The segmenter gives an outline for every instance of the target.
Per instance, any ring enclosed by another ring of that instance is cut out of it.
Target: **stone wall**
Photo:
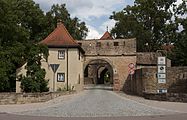
[[[136,66],[137,64],[137,69],[144,68],[148,68],[149,67],[150,68],[156,66],[157,66],[157,61],[158,57],[162,56],[162,53],[158,52],[140,52],[136,53],[137,55],[137,59]],[[171,67],[171,60],[169,59],[167,59],[166,63],[167,67]]]
[[[87,40],[77,41],[85,51],[85,55],[84,70],[86,67],[91,61],[96,60],[103,60],[105,61],[112,67],[114,84],[114,90],[122,90],[123,87],[126,80],[127,80],[128,74],[128,66],[131,62],[132,63],[136,64],[136,39],[134,38],[130,39],[125,39],[99,40]]]
[[[164,101],[177,102],[185,102],[186,104],[187,100],[187,94],[183,93],[167,93],[163,94],[146,94],[143,96],[147,99],[154,100]]]
[[[103,60],[110,64],[113,70],[113,80],[117,78],[118,79],[120,80],[117,80],[117,85],[115,86],[115,90],[116,89],[122,90],[126,81],[128,78],[129,70],[128,66],[131,62],[132,63],[136,64],[136,54],[135,54],[131,56],[122,56],[124,55],[118,56],[85,56],[85,60],[84,69],[90,62],[90,61],[99,59],[102,60]],[[116,88],[117,86],[120,88]],[[116,83],[115,81],[114,84]],[[128,85],[127,88],[129,87]]]
[[[111,56],[118,55],[126,55],[131,54],[136,52],[136,39],[116,39],[114,40],[85,40],[77,41],[81,46],[84,49],[86,57],[88,55],[113,55]]]
[[[49,92],[47,93],[0,93],[0,105],[11,104],[21,104],[32,103],[45,102],[60,96],[65,95],[72,94],[76,92],[57,92],[51,93],[53,92]]]
[[[172,99],[174,99],[173,102],[174,101],[183,101],[179,98],[182,96],[181,94],[187,94],[187,67],[167,67],[166,80],[166,84],[160,83],[160,85],[157,81],[157,67],[154,67],[150,68],[144,68],[136,70],[135,74],[131,77],[133,78],[131,80],[129,76],[128,79],[126,82],[126,86],[131,86],[130,89],[125,89],[124,88],[125,92],[134,94],[147,97],[147,98],[152,99],[150,98],[154,99],[158,98],[159,99],[172,101]],[[167,96],[163,97],[163,94],[158,94],[158,90],[161,89],[167,89]],[[184,96],[186,96],[186,95],[182,95]],[[175,97],[176,97],[175,99],[173,98]],[[175,93],[177,94],[174,94]]]
[[[168,86],[168,92],[173,93],[187,93],[187,67],[172,67],[167,70]]]

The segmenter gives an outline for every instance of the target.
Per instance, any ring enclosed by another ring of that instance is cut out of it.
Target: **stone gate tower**
[[[136,64],[136,39],[113,39],[110,35],[108,31],[99,39],[87,40],[78,41],[79,45],[82,47],[85,52],[84,69],[84,83],[87,84],[93,83],[94,84],[102,84],[107,81],[102,81],[107,77],[109,77],[109,81],[108,82],[114,85],[114,90],[119,90],[123,89],[124,86],[125,88],[125,82],[129,75],[128,71],[129,73],[128,65],[131,63]],[[106,76],[106,72],[108,75]]]

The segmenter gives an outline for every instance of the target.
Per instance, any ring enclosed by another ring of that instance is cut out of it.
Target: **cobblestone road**
[[[120,96],[112,91],[108,90],[98,89],[88,89],[68,99],[66,99],[62,101],[59,100],[56,104],[44,107],[45,108],[38,108],[35,110],[21,112],[13,113],[16,114],[22,115],[41,116],[64,117],[106,117],[133,116],[139,116],[156,115],[173,114],[176,112],[163,109],[161,109],[148,106]]]

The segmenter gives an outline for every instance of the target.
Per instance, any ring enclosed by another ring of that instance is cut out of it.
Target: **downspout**
[[[69,65],[68,59],[69,61],[68,56],[68,46],[67,49],[67,75],[66,73],[67,77],[66,75],[67,79],[67,92],[69,90],[68,87],[68,63]]]

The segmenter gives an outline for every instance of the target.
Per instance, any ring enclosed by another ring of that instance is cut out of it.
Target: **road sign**
[[[166,57],[158,57],[158,65],[166,65]]]
[[[54,72],[53,77],[53,84],[52,82],[53,86],[53,93],[55,90],[55,74],[59,66],[59,64],[50,64],[51,67],[53,72]]]
[[[59,66],[59,64],[50,64],[51,67],[54,73],[56,73],[57,70]]]
[[[130,69],[129,72],[130,75],[133,75],[135,73],[134,69]]]
[[[136,66],[132,63],[131,63],[127,66],[131,69],[134,69],[135,67]]]
[[[165,79],[166,78],[166,74],[162,74],[158,73],[157,75],[158,79]]]
[[[167,80],[166,82],[166,57],[165,57],[161,56],[163,57],[158,57],[157,62],[157,79],[159,84],[166,84]],[[161,88],[163,89],[158,89],[158,93],[167,93],[167,89]]]
[[[158,81],[158,83],[166,83],[166,79],[161,78],[163,79],[159,78]]]
[[[158,73],[166,73],[166,66],[160,65],[158,65]]]
[[[167,93],[167,89],[158,89],[157,92],[160,93]]]

